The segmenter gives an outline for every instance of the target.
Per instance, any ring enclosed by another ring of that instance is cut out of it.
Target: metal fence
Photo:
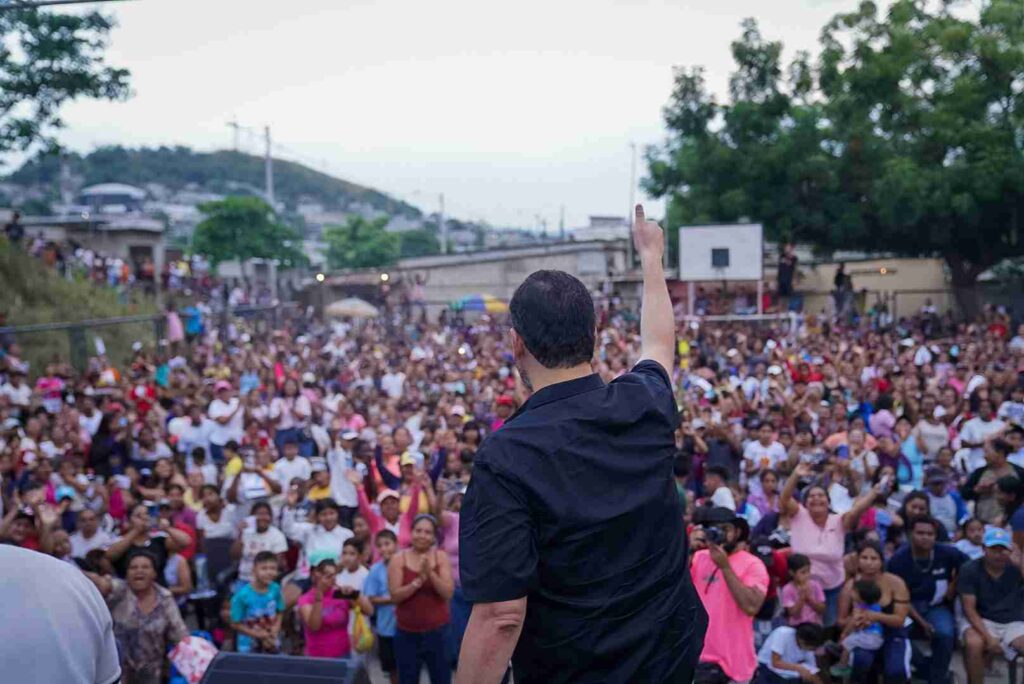
[[[116,362],[126,361],[132,355],[132,347],[136,342],[157,347],[166,336],[166,314],[125,316],[64,322],[6,326],[0,327],[0,336],[14,340],[22,347],[23,357],[30,362],[31,368],[38,368],[57,358],[68,359],[75,368],[85,371],[90,354],[90,342],[93,353],[105,355]],[[245,319],[254,327],[257,334],[263,334],[280,327],[286,319],[296,314],[298,307],[292,302],[263,306],[243,306],[225,310],[215,310],[207,321],[223,329],[230,319]]]

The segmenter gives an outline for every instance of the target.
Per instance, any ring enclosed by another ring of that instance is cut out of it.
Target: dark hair
[[[158,569],[159,565],[156,556],[148,550],[135,548],[131,550],[128,554],[126,561],[125,568],[127,569],[135,558],[140,557],[147,559],[150,563],[155,573],[159,576],[160,573]]]
[[[865,540],[857,546],[857,553],[858,557],[864,550],[872,550],[881,558],[884,564],[885,556],[881,544],[872,540]]]
[[[877,583],[871,580],[856,580],[853,587],[862,602],[866,604],[874,604],[880,601],[882,593]]]
[[[210,484],[204,484],[201,488],[201,494],[204,494],[209,491],[220,497],[220,491],[217,486]]]
[[[376,542],[383,538],[390,539],[397,544],[397,537],[394,532],[389,529],[381,529],[376,535]]]
[[[929,513],[931,509],[930,500],[927,494],[920,490],[915,490],[908,493],[904,499],[899,510],[900,517],[904,520],[908,520],[909,516],[907,514],[907,504],[914,500],[922,500],[926,503]]]
[[[347,547],[351,547],[355,549],[358,553],[362,553],[362,548],[360,544],[352,538],[347,538],[343,543],[342,548]]]
[[[259,564],[269,562],[277,563],[279,558],[271,551],[264,551],[261,551],[256,554],[253,560],[253,565],[254,567]]]
[[[333,510],[337,512],[339,507],[333,498],[327,498],[317,500],[314,506],[314,514],[318,516],[321,513],[326,510]]]
[[[794,574],[803,568],[808,567],[811,565],[810,559],[806,555],[798,553],[792,553],[787,560],[787,566],[790,574]]]
[[[269,503],[265,501],[258,501],[253,504],[250,509],[250,514],[254,515],[258,509],[264,509],[273,516],[273,510]]]
[[[429,521],[436,532],[437,526],[437,519],[431,514],[427,513],[423,513],[416,516],[411,527],[415,527],[418,523],[422,521]]]
[[[174,489],[178,490],[184,494],[185,488],[181,484],[177,483],[170,483],[167,487],[167,492],[170,493]]]
[[[1005,457],[1014,452],[1012,446],[1005,440],[1001,438],[992,439],[991,448],[996,451],[1001,453]]]
[[[1013,496],[1013,501],[1006,507],[1004,513],[1007,520],[1021,507],[1024,502],[1024,489],[1020,480],[1014,475],[1006,475],[997,480],[996,485],[999,491]]]
[[[809,622],[804,622],[796,626],[796,636],[799,641],[815,649],[823,645],[826,640],[826,634],[824,628],[820,625]]]
[[[705,476],[710,475],[716,475],[720,477],[725,481],[728,482],[729,478],[729,472],[726,467],[719,465],[713,465],[705,467],[704,472]]]
[[[192,449],[191,454],[193,461],[200,460],[205,461],[206,457],[206,450],[202,446],[198,446]]]
[[[314,569],[318,571],[323,571],[324,567],[330,566],[336,568],[338,564],[336,560],[328,557],[323,559],[314,566]]]
[[[509,306],[512,326],[528,350],[544,368],[569,368],[591,361],[595,351],[596,317],[592,297],[584,284],[572,275],[558,270],[540,270],[531,274],[516,289]]]
[[[887,394],[880,394],[877,399],[874,407],[875,411],[888,410],[892,410],[894,404],[892,395]]]
[[[918,524],[929,524],[938,535],[938,523],[932,516],[919,516],[910,520],[906,530],[912,532]]]
[[[759,474],[758,479],[763,482],[765,476],[770,475],[774,476],[778,481],[779,477],[779,473],[772,469],[764,469]]]

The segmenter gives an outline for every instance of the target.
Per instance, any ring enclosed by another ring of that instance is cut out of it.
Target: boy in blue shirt
[[[269,551],[260,551],[254,558],[252,580],[236,592],[231,601],[231,617],[232,627],[237,635],[237,651],[241,653],[275,653],[279,651],[279,638],[282,616],[285,605],[280,586],[275,580],[279,572],[278,560],[275,554]]]
[[[843,649],[839,664],[832,667],[830,671],[834,677],[848,677],[853,672],[849,664],[853,649],[859,649],[869,651],[876,651],[882,647],[884,641],[882,625],[874,622],[864,629],[857,629],[853,627],[855,620],[850,620],[842,636],[841,642]],[[864,611],[881,612],[881,589],[875,582],[868,580],[859,580],[854,583],[854,615]]]
[[[388,587],[388,574],[387,565],[397,550],[397,537],[391,530],[383,529],[376,534],[375,544],[381,559],[372,566],[364,582],[363,593],[374,606],[380,658],[382,670],[388,674],[392,684],[397,684],[398,676],[395,660],[393,642],[397,627],[394,606],[390,598]]]

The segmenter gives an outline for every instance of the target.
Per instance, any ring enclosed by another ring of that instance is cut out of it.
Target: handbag
[[[352,639],[354,648],[357,653],[366,653],[373,649],[374,643],[374,636],[368,620],[357,604],[354,608],[354,617],[352,629]]]

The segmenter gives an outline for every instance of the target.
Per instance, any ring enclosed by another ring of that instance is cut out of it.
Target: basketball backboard
[[[763,228],[761,224],[720,224],[684,226],[679,229],[679,278],[683,281],[712,281],[717,280],[740,281],[762,280],[763,276]]]

